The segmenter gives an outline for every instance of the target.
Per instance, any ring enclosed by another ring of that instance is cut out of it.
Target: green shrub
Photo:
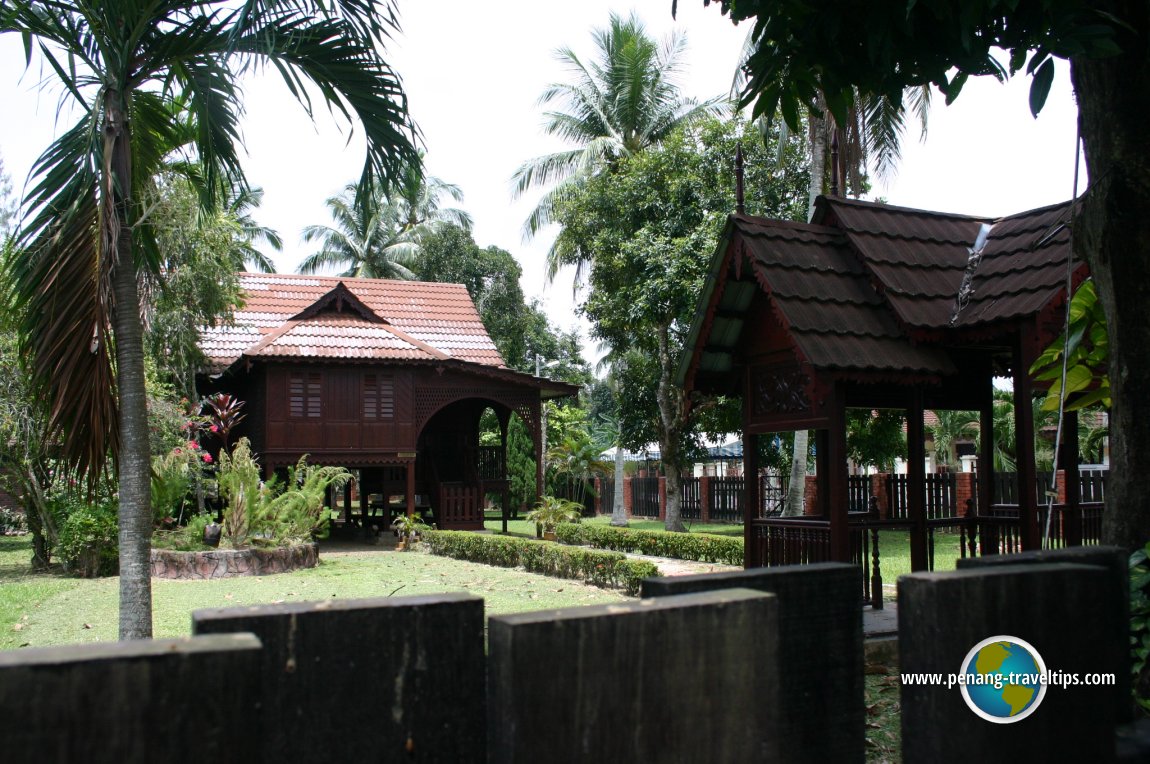
[[[4,507],[0,507],[0,535],[22,535],[27,532],[27,524],[26,519],[23,513]]]
[[[428,531],[423,535],[430,551],[434,554],[475,562],[506,567],[524,567],[527,571],[555,577],[582,580],[600,587],[622,589],[629,595],[637,595],[643,578],[661,575],[657,567],[650,562],[629,560],[623,554],[575,548],[555,544],[524,539],[485,535],[462,531]]]
[[[698,533],[672,533],[636,530],[605,525],[583,523],[579,524],[561,524],[556,528],[557,540],[564,544],[593,546],[597,548],[669,558],[736,565],[742,565],[744,557],[743,539]]]
[[[158,530],[153,533],[152,546],[158,548],[169,549],[177,551],[202,551],[212,549],[203,542],[204,529],[214,519],[212,514],[208,513],[191,516],[186,526],[181,526],[169,531]]]
[[[109,501],[79,507],[70,513],[59,529],[59,537],[54,552],[69,573],[83,578],[113,575],[118,571],[118,529],[116,504]]]

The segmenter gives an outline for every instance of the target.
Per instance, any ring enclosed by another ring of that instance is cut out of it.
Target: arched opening
[[[417,492],[429,497],[435,522],[443,529],[484,529],[485,510],[491,497],[496,495],[500,510],[510,505],[506,442],[511,410],[503,404],[482,398],[468,398],[445,405],[426,422],[418,437],[414,479]]]

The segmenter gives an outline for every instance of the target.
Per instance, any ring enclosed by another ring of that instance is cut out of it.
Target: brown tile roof
[[[798,353],[816,369],[873,372],[885,375],[950,375],[956,371],[946,347],[964,331],[1035,315],[1062,294],[1066,276],[1066,259],[1070,252],[1069,202],[998,219],[932,212],[837,198],[821,198],[813,224],[778,221],[748,216],[732,216],[714,260],[690,333],[680,375],[685,381],[695,370],[708,376],[710,385],[722,385],[753,328],[745,326],[750,301],[731,296],[741,293],[732,274],[723,272],[724,258],[739,246],[754,266],[755,278]],[[973,293],[951,328],[951,321],[972,248],[984,224],[992,226],[972,281]]]
[[[736,230],[753,262],[760,285],[770,296],[773,306],[786,323],[797,348],[808,361],[817,368],[845,370],[911,371],[929,374],[949,374],[955,370],[945,354],[935,349],[914,346],[902,331],[871,284],[867,273],[852,251],[849,240],[840,229],[814,225],[741,217],[735,219]]]
[[[1033,314],[1051,301],[1064,285],[1066,257],[1069,251],[1069,202],[998,219],[984,218],[896,207],[863,201],[823,197],[818,219],[841,227],[902,324],[915,329],[939,329],[949,327],[971,248],[983,224],[992,226],[981,261],[975,271],[971,301],[958,313],[955,328],[964,328]]]
[[[451,359],[501,368],[505,364],[490,338],[464,285],[454,284],[278,274],[243,273],[240,277],[246,305],[235,313],[234,325],[204,330],[200,344],[214,372],[227,367],[243,355],[265,358],[319,358],[419,360]],[[341,312],[325,312],[321,300],[341,297],[341,293],[332,294],[341,282],[352,297],[344,300],[350,308]]]

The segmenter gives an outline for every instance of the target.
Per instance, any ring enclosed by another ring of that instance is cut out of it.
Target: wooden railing
[[[479,446],[477,456],[477,469],[479,481],[501,481],[507,479],[505,452],[502,446]]]
[[[438,502],[434,509],[436,521],[441,529],[483,529],[482,497],[478,486],[452,482],[444,482],[439,484]]]

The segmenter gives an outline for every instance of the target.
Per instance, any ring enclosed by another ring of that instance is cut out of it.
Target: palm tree
[[[309,93],[319,95],[330,109],[358,120],[368,140],[363,178],[394,180],[414,157],[413,131],[400,81],[378,51],[397,24],[393,5],[344,0],[326,3],[315,0],[157,0],[153,3],[7,0],[0,7],[0,31],[21,34],[29,59],[38,51],[62,85],[63,97],[78,105],[79,120],[47,149],[32,169],[37,180],[24,204],[31,214],[19,240],[22,250],[9,278],[20,304],[22,341],[41,395],[50,402],[52,430],[61,435],[62,453],[72,467],[92,481],[104,472],[111,452],[119,474],[120,638],[146,638],[151,636],[149,439],[138,284],[140,270],[156,273],[159,259],[150,240],[133,226],[141,213],[137,191],[162,168],[168,151],[181,145],[181,126],[194,121],[194,151],[203,168],[204,207],[213,209],[221,188],[245,184],[237,150],[242,100],[238,77],[250,67],[272,63],[310,114]]]
[[[571,48],[559,48],[555,54],[573,74],[573,82],[549,84],[539,99],[540,105],[560,103],[560,110],[545,112],[544,131],[576,145],[572,148],[532,159],[517,169],[512,179],[516,199],[531,188],[550,186],[524,224],[527,239],[553,221],[554,205],[577,184],[609,168],[615,160],[641,151],[663,140],[677,127],[708,114],[722,113],[726,102],[718,97],[702,103],[682,96],[676,81],[682,66],[681,57],[687,45],[683,34],[671,35],[662,46],[653,41],[634,14],[625,19],[612,12],[607,29],[595,29],[592,33],[597,50],[597,60],[585,65]],[[561,253],[553,247],[548,257],[548,276],[553,279],[559,267],[569,261],[582,269],[588,260],[584,253]]]
[[[240,227],[236,245],[246,267],[266,273],[275,273],[274,263],[262,252],[255,247],[256,242],[261,242],[276,252],[282,252],[283,246],[282,239],[275,230],[258,224],[251,215],[251,211],[261,205],[264,193],[262,188],[233,187],[224,201],[224,213]]]
[[[369,203],[365,206],[357,205],[356,200],[359,190],[355,184],[348,184],[341,193],[326,200],[334,225],[308,225],[303,232],[303,242],[320,241],[321,249],[306,258],[297,269],[298,273],[311,274],[330,268],[344,268],[339,276],[412,280],[415,276],[409,266],[413,265],[418,249],[415,232],[402,228],[400,207],[389,200],[381,190],[368,192]]]
[[[972,440],[978,438],[978,416],[976,412],[966,411],[942,410],[935,412],[936,421],[927,425],[926,428],[933,440],[936,459],[941,463],[953,468],[958,466],[956,443],[960,440]]]
[[[320,241],[321,249],[304,260],[297,269],[299,273],[311,274],[330,267],[343,268],[342,276],[393,279],[414,279],[415,275],[411,268],[419,254],[424,238],[446,225],[455,225],[469,231],[473,223],[469,214],[457,208],[440,207],[440,199],[445,195],[458,202],[463,200],[462,190],[457,186],[424,174],[421,163],[413,163],[404,168],[401,178],[390,193],[385,189],[375,189],[364,195],[355,184],[350,184],[338,195],[326,200],[334,226],[310,225],[303,230],[304,242]],[[356,195],[369,197],[370,203],[365,207],[355,205]]]

